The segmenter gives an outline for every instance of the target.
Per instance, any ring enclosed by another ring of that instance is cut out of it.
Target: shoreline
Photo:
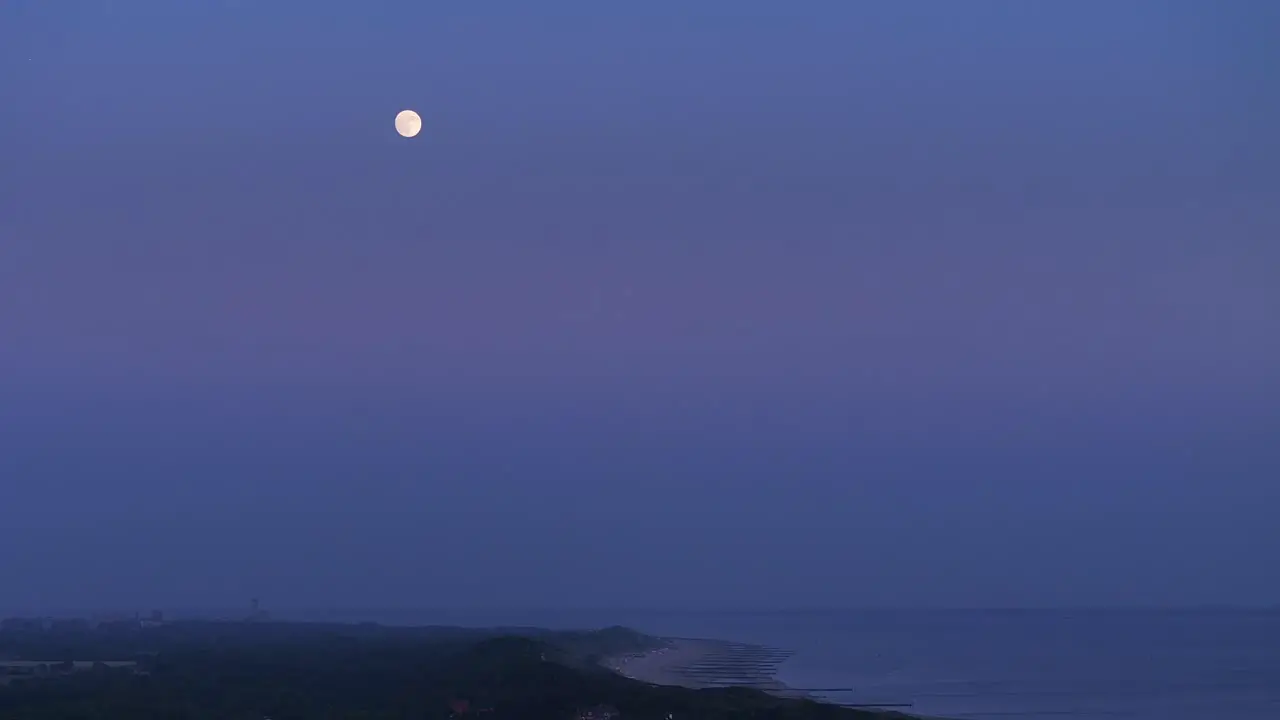
[[[602,658],[600,665],[624,677],[654,685],[684,687],[694,689],[726,688],[737,687],[758,690],[782,699],[805,700],[825,704],[859,709],[879,717],[907,720],[931,720],[927,717],[891,707],[847,705],[805,689],[791,687],[776,678],[779,665],[793,655],[793,651],[763,645],[711,639],[677,638],[659,638],[660,646],[644,652],[626,654]]]
[[[606,658],[601,661],[602,666],[626,677],[651,684],[686,687],[695,689],[741,687],[759,690],[781,697],[819,700],[809,693],[791,688],[776,678],[778,666],[794,653],[788,650],[760,645],[720,640],[685,638],[662,638],[660,647],[641,653],[634,653]]]

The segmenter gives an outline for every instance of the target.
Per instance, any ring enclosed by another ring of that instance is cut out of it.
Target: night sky
[[[1266,562],[1280,547],[1280,3],[1266,1],[972,2],[427,2],[420,0],[5,0],[0,3],[0,608],[239,607],[256,595],[269,607],[722,607],[1280,604],[1280,575]],[[423,115],[422,135],[399,138],[392,119],[404,107]]]

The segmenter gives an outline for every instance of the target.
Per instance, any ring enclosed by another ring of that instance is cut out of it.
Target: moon
[[[398,113],[395,118],[395,129],[402,137],[411,138],[419,134],[422,127],[422,121],[420,116],[415,111],[406,109]]]

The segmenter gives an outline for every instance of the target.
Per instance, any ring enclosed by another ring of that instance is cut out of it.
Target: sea
[[[846,703],[911,704],[901,711],[931,717],[978,720],[1280,720],[1280,610],[884,610],[796,612],[690,612],[580,611],[368,613],[331,614],[327,619],[356,619],[398,624],[513,625],[559,628],[595,628],[618,624],[661,636],[722,639],[763,644],[792,650],[795,654],[779,667],[779,679],[795,688],[822,688],[829,699]]]
[[[584,629],[621,625],[658,636],[731,640],[773,646],[795,652],[779,669],[778,679],[795,688],[825,689],[819,695],[833,701],[852,704],[910,705],[901,711],[926,717],[976,720],[1280,720],[1280,610],[1201,609],[1189,610],[887,610],[772,612],[579,611],[281,611],[273,609],[273,617],[285,620],[366,622],[401,625],[511,626]]]

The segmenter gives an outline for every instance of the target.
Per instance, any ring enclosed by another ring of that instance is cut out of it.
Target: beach
[[[778,665],[791,655],[790,651],[768,646],[707,639],[665,638],[660,647],[641,653],[635,653],[607,658],[602,664],[620,674],[646,683],[697,688],[728,687],[748,687],[788,697],[806,697],[806,692],[793,689],[775,679]]]
[[[793,655],[793,651],[765,645],[707,639],[663,638],[660,646],[646,652],[626,654],[605,659],[601,664],[626,677],[651,684],[686,687],[696,689],[738,687],[755,689],[778,697],[815,700],[821,702],[881,711],[884,717],[897,717],[924,720],[921,716],[904,714],[891,709],[895,704],[857,704],[843,703],[822,697],[821,693],[848,692],[848,688],[795,688],[776,679],[778,665]]]

